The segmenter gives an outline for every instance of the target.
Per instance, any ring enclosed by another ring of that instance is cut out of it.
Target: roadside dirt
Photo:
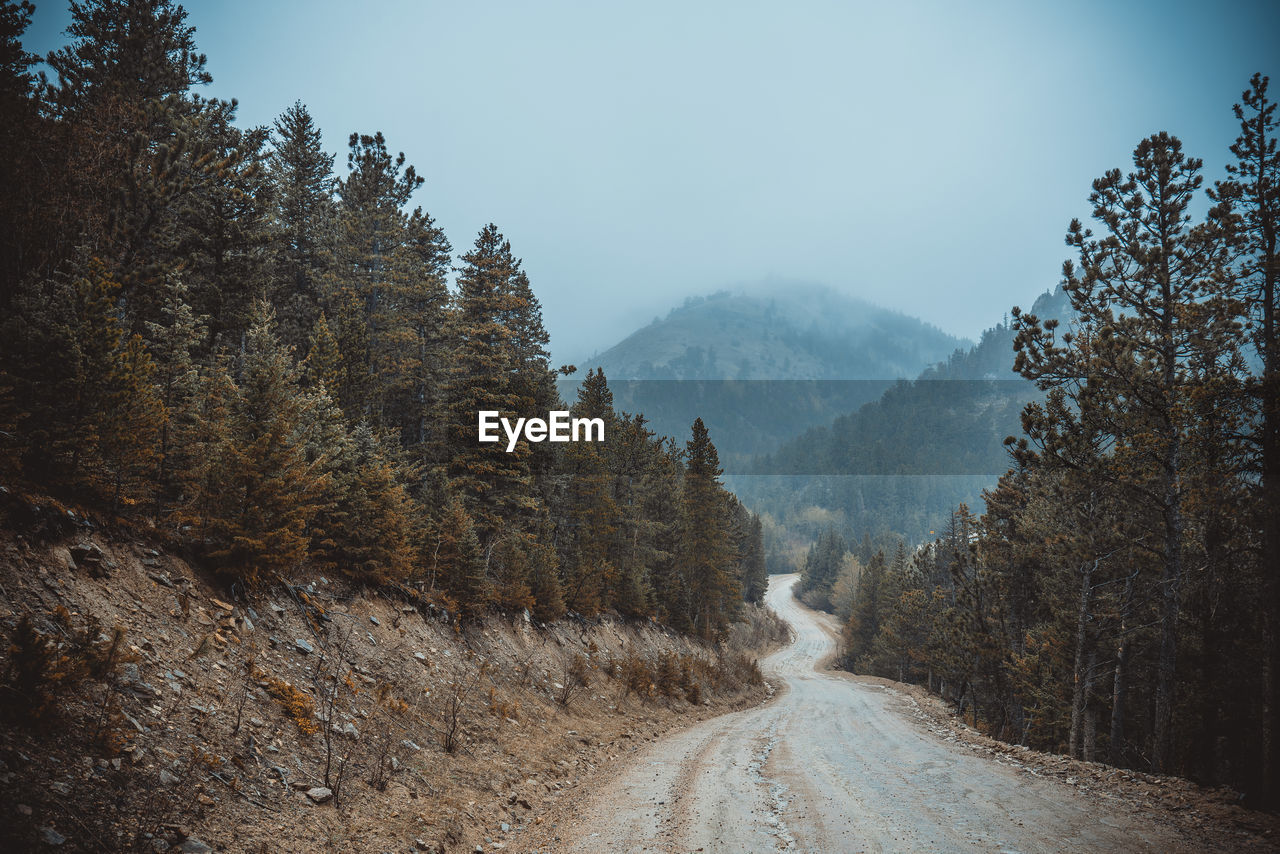
[[[48,719],[29,726],[0,721],[0,851],[382,852],[499,850],[552,808],[579,803],[594,771],[613,766],[672,730],[766,699],[767,687],[750,684],[711,649],[653,624],[604,619],[540,625],[518,615],[461,627],[442,613],[367,594],[330,577],[305,581],[293,590],[277,588],[237,600],[157,543],[120,531],[110,534],[76,516],[77,531],[49,543],[0,532],[0,642],[7,647],[25,614],[49,637],[63,638],[96,619],[105,639],[117,625],[124,630],[124,658],[109,681],[89,681],[62,696]],[[663,655],[692,662],[700,695],[696,704],[671,686],[622,677],[643,661],[652,676]],[[458,701],[456,747],[447,753],[443,745],[454,698]],[[325,785],[326,755],[332,796],[318,804],[308,793]],[[0,647],[0,675],[7,675],[12,652]],[[328,709],[325,685],[339,688]]]
[[[1272,817],[1244,811],[1187,782],[1153,777],[1032,752],[992,741],[955,721],[941,703],[912,687],[817,668],[830,659],[834,646],[828,621],[796,602],[789,592],[795,576],[772,578],[767,602],[794,627],[795,641],[762,663],[767,677],[777,685],[777,695],[769,704],[711,719],[649,745],[622,765],[591,776],[586,800],[552,810],[546,821],[515,841],[517,850],[547,852],[807,851],[812,852],[985,851],[1018,852],[1175,852],[1276,850],[1270,836]]]

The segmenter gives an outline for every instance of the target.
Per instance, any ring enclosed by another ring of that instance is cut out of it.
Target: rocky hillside
[[[748,648],[777,642],[786,631],[759,611],[736,629],[736,651],[710,649],[652,623],[634,624],[611,618],[540,625],[523,614],[466,624],[428,602],[373,594],[329,578],[253,591],[219,589],[154,535],[110,527],[65,506],[5,492],[0,544],[0,625],[7,650],[0,665],[0,802],[6,803],[0,851],[466,851],[517,848],[522,829],[539,822],[546,807],[571,797],[580,775],[685,722],[764,699],[769,694]]]

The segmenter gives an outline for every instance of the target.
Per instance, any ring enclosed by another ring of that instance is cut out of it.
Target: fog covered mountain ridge
[[[803,380],[850,380],[915,378],[926,368],[971,345],[917,318],[881,307],[816,283],[770,280],[734,290],[722,290],[705,297],[693,297],[601,353],[578,362],[580,368],[602,367],[610,380],[696,379]]]

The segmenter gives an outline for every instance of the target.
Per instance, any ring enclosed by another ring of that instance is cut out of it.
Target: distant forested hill
[[[841,294],[825,286],[803,283],[777,282],[758,285],[738,293],[723,291],[704,297],[694,297],[611,348],[585,361],[592,367],[601,366],[610,380],[881,380],[915,376],[923,367],[941,360],[964,342],[918,319]]]
[[[828,523],[854,534],[892,532],[916,541],[928,537],[959,503],[978,504],[982,490],[992,485],[1010,464],[1002,442],[1007,436],[1020,434],[1020,414],[1025,403],[1040,396],[1033,384],[1013,374],[1013,330],[1004,322],[986,331],[977,346],[954,352],[948,360],[926,370],[914,381],[899,380],[878,399],[786,443],[775,452],[758,458],[733,479],[733,488],[750,507],[768,513],[795,533],[811,536]],[[1064,317],[1067,309],[1060,291],[1042,294],[1030,311],[1040,317]]]
[[[702,417],[719,446],[726,471],[740,470],[758,455],[771,451],[788,439],[876,399],[897,380],[909,378],[967,343],[921,321],[812,284],[771,283],[735,293],[725,292],[691,299],[608,350],[581,362],[582,372],[599,366],[608,378],[619,410],[644,412],[657,432],[682,430],[695,417]],[[570,398],[574,380],[565,382],[561,394]]]

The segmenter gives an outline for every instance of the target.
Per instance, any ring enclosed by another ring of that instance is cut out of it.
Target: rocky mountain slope
[[[763,700],[769,693],[748,649],[778,641],[786,630],[756,609],[736,630],[735,650],[710,648],[651,624],[608,619],[539,625],[523,614],[467,624],[423,600],[387,598],[328,577],[253,591],[219,589],[153,533],[116,528],[60,504],[5,492],[0,530],[0,624],[6,651],[0,665],[0,802],[0,851],[464,851],[501,849],[518,829],[539,822],[547,806],[572,796],[578,774],[628,753],[676,725]]]

